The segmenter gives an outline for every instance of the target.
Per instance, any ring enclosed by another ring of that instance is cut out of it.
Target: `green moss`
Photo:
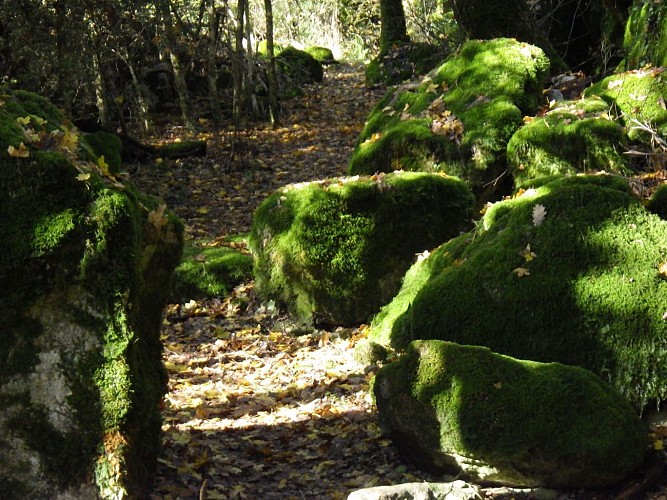
[[[648,432],[631,406],[609,385],[586,370],[557,363],[546,364],[520,360],[498,355],[483,347],[465,346],[439,341],[416,341],[410,345],[404,357],[380,370],[373,385],[381,424],[391,431],[401,450],[420,463],[440,466],[455,474],[462,473],[473,480],[500,481],[506,485],[572,488],[603,486],[619,480],[642,464]],[[480,472],[484,463],[498,470]]]
[[[257,54],[264,56],[268,55],[267,40],[261,40],[258,45],[257,50]],[[277,56],[284,48],[283,46],[274,42],[274,56]]]
[[[588,88],[585,93],[585,97],[599,96],[610,104],[617,113],[620,122],[626,127],[629,139],[651,145],[653,136],[640,128],[646,125],[662,136],[667,134],[667,111],[664,106],[664,101],[667,96],[667,82],[663,82],[662,74],[663,68],[649,68],[613,75]]]
[[[172,298],[180,302],[186,302],[191,299],[227,295],[236,285],[252,276],[253,260],[251,256],[226,246],[214,247],[203,247],[193,242],[185,246],[182,261],[175,271],[172,289]]]
[[[280,52],[276,57],[276,63],[289,77],[294,83],[308,83],[321,82],[323,78],[323,69],[322,64],[311,55],[304,51],[289,46]]]
[[[469,190],[457,179],[428,174],[404,173],[377,176],[373,178],[337,179],[291,186],[276,191],[258,209],[254,216],[249,243],[255,259],[256,286],[264,297],[275,299],[300,319],[306,321],[318,318],[330,323],[351,324],[365,320],[395,293],[404,272],[418,253],[427,250],[450,237],[467,225],[472,201]]]
[[[337,62],[331,50],[325,47],[313,46],[305,49],[305,53],[306,52],[313,57],[318,61],[323,64],[331,64]]]
[[[597,97],[573,102],[562,102],[542,117],[536,118],[520,129],[513,135],[507,146],[507,155],[516,187],[529,187],[537,177],[559,175],[570,175],[600,171],[620,173],[628,173],[627,160],[621,149],[626,141],[624,128],[610,116],[609,105]]]
[[[393,89],[372,111],[360,136],[349,165],[350,174],[370,174],[378,171],[389,172],[397,168],[428,171],[442,171],[469,181],[476,191],[491,183],[506,169],[504,159],[507,142],[522,123],[523,114],[535,111],[549,67],[548,61],[540,49],[513,40],[499,39],[485,42],[471,41],[418,84],[409,84]],[[404,144],[409,144],[404,159],[400,152]]]
[[[373,321],[370,339],[404,349],[411,340],[434,338],[468,344],[486,345],[495,351],[520,358],[541,361],[557,361],[587,368],[608,379],[640,409],[651,401],[667,399],[667,353],[667,326],[662,319],[667,282],[660,277],[658,269],[667,256],[667,224],[648,212],[629,192],[627,185],[619,189],[622,179],[612,176],[591,176],[557,180],[512,200],[492,205],[475,232],[450,241],[433,252],[430,257],[416,264],[407,274],[401,292]],[[533,214],[539,204],[547,210],[544,223],[533,224]]]
[[[623,48],[625,52],[625,57],[619,68],[626,71],[638,69],[648,65],[663,67],[667,65],[667,6],[659,2],[654,2],[646,0],[640,0],[632,2],[627,22],[623,43]]]
[[[116,134],[100,131],[95,133],[85,134],[82,138],[82,143],[85,143],[90,149],[91,161],[96,162],[99,158],[103,156],[105,161],[108,165],[111,173],[118,173],[121,166],[121,154],[122,144],[120,138]]]

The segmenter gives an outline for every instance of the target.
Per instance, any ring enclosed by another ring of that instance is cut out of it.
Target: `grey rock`
[[[410,483],[388,486],[382,486],[363,489],[352,492],[348,497],[348,500],[467,500],[475,500],[484,498],[479,487],[461,480],[457,480],[452,482],[438,483]]]

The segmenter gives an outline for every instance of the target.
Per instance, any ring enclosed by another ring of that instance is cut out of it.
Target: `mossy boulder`
[[[405,355],[396,362],[382,368],[375,377],[373,389],[382,429],[388,432],[402,452],[424,466],[439,469],[473,481],[520,487],[543,487],[563,489],[595,488],[610,485],[622,479],[642,465],[648,439],[646,428],[630,404],[608,384],[590,371],[557,363],[542,363],[519,360],[493,353],[487,348],[433,340],[411,342]]]
[[[514,134],[507,145],[507,158],[516,187],[528,187],[539,177],[559,175],[573,175],[579,173],[591,173],[602,171],[624,174],[629,172],[627,157],[623,153],[623,148],[627,141],[625,130],[612,115],[609,104],[600,98],[590,98],[576,101],[562,101],[543,116],[533,119]]]
[[[667,323],[664,319],[667,284],[662,267],[667,259],[667,223],[647,210],[631,193],[626,181],[618,176],[597,175],[555,179],[512,199],[492,205],[474,231],[447,242],[407,271],[401,291],[373,320],[369,337],[373,341],[402,350],[414,339],[435,339],[486,346],[497,352],[519,358],[545,362],[554,361],[586,368],[608,380],[638,408],[667,399]]]
[[[306,52],[313,57],[318,61],[324,65],[333,64],[337,62],[335,58],[331,49],[325,47],[317,46],[313,46],[305,49],[305,53]]]
[[[261,40],[257,47],[257,54],[264,56],[268,56],[268,45],[266,40]],[[280,44],[274,43],[274,56],[278,55],[282,51],[284,47]]]
[[[4,91],[0,108],[0,261],[0,308],[5,315],[0,351],[0,447],[4,458],[0,462],[0,495],[4,498],[113,498],[138,497],[155,469],[161,430],[160,403],[166,389],[166,374],[162,364],[159,331],[171,275],[180,258],[183,227],[157,200],[141,195],[131,185],[120,183],[111,173],[79,157],[78,135],[48,102],[31,93]]]
[[[436,174],[416,173],[394,173],[369,177],[341,178],[286,186],[278,190],[265,200],[254,215],[249,243],[255,262],[256,287],[262,296],[287,307],[292,314],[302,321],[320,320],[330,324],[352,325],[366,320],[393,297],[407,268],[414,262],[417,254],[433,248],[468,226],[471,215],[472,196],[466,185],[460,180]]]
[[[276,56],[276,62],[278,66],[288,77],[293,82],[297,84],[321,82],[323,79],[323,68],[322,63],[305,51],[297,49],[289,45]]]
[[[365,80],[368,85],[382,84],[395,85],[427,73],[442,62],[446,55],[440,47],[423,43],[396,43],[382,52],[367,65],[365,72]]]
[[[613,75],[588,88],[585,93],[585,97],[599,96],[610,104],[617,114],[620,123],[625,126],[630,140],[652,145],[653,136],[649,129],[662,136],[667,135],[667,110],[665,104],[667,97],[667,82],[663,76],[664,68],[646,67],[641,69]]]
[[[648,65],[659,67],[667,67],[667,6],[661,2],[646,0],[635,0],[630,7],[628,20],[626,24],[623,45],[625,56],[620,66],[621,70],[635,70]]]
[[[102,161],[107,164],[110,172],[115,173],[119,172],[122,162],[121,157],[122,143],[120,138],[117,134],[101,131],[87,134],[82,136],[81,146],[84,151],[81,156],[94,162]]]
[[[189,242],[184,246],[183,258],[179,266],[175,269],[172,287],[172,298],[178,302],[186,302],[193,299],[226,295],[237,285],[244,280],[252,277],[253,260],[251,255],[231,246],[203,246],[194,242]]]
[[[459,52],[448,59],[419,83],[400,86],[390,91],[372,111],[358,140],[349,165],[349,174],[371,174],[375,172],[389,172],[397,169],[444,172],[457,176],[470,183],[476,192],[498,184],[493,182],[506,170],[505,154],[508,141],[522,124],[523,116],[534,112],[542,95],[542,88],[550,63],[540,48],[508,39],[498,39],[489,41],[468,41]]]

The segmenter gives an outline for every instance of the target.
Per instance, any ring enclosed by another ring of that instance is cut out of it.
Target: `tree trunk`
[[[259,109],[258,107],[254,83],[254,53],[252,43],[252,28],[250,12],[250,2],[246,0],[245,5],[245,37],[247,46],[246,49],[246,56],[247,74],[245,82],[246,83],[245,88],[246,98],[250,101],[253,113],[258,114]]]
[[[243,46],[244,28],[244,17],[246,0],[238,0],[236,16],[235,37],[235,49],[232,63],[232,67],[234,82],[233,109],[233,114],[235,125],[237,129],[241,128],[243,120],[243,111],[245,107],[243,87],[245,74],[244,61],[244,50]]]
[[[166,48],[169,55],[174,77],[174,82],[178,96],[182,116],[185,126],[190,130],[195,130],[195,126],[184,72],[178,50],[178,43],[175,31],[173,25],[170,0],[157,0],[158,11],[161,15],[164,26],[166,42]]]
[[[267,72],[269,105],[269,114],[272,127],[275,128],[279,125],[279,110],[277,96],[277,85],[273,29],[273,19],[272,0],[265,0],[266,29],[267,45],[268,68]]]
[[[208,69],[207,74],[209,97],[213,123],[217,130],[221,124],[221,108],[217,85],[217,66],[216,62],[217,56],[217,50],[219,15],[216,8],[216,0],[210,0],[208,7],[208,34],[207,63]]]
[[[95,53],[93,57],[93,65],[95,72],[94,84],[96,99],[96,103],[98,110],[98,118],[102,127],[106,128],[110,128],[110,119],[109,115],[110,111],[108,101],[104,74],[102,70],[99,54]]]
[[[382,53],[388,51],[393,44],[409,42],[409,38],[407,34],[405,15],[403,7],[402,0],[380,0],[380,12],[381,24],[380,45]]]

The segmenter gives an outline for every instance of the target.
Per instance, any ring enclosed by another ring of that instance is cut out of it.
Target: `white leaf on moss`
[[[532,214],[532,218],[533,224],[536,227],[542,224],[547,214],[547,212],[544,206],[540,204],[536,204],[533,208]]]

